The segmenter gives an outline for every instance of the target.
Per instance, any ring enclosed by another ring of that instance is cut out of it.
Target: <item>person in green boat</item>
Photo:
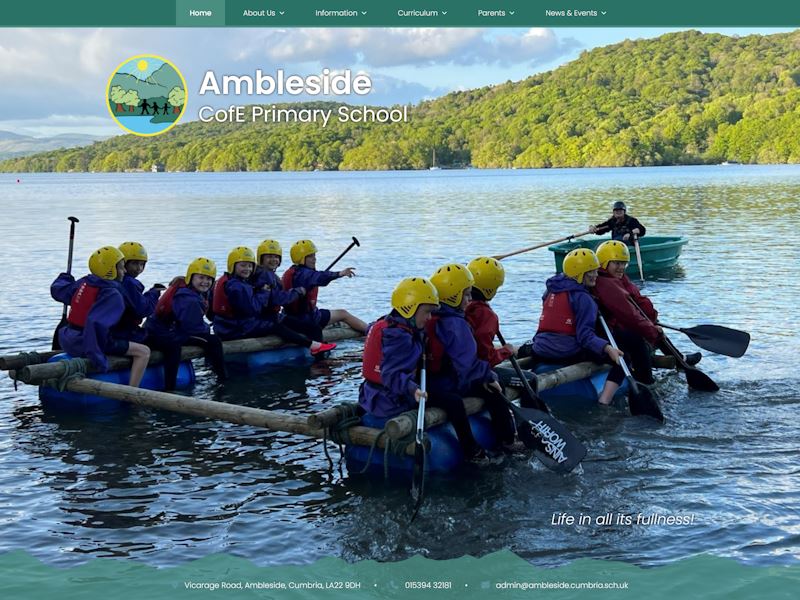
[[[593,233],[600,235],[604,234],[610,231],[613,240],[623,241],[629,244],[632,243],[632,236],[644,237],[646,233],[646,228],[640,223],[638,219],[627,214],[627,207],[623,201],[616,201],[613,205],[613,213],[611,218],[604,222],[597,225],[590,226],[589,230]]]

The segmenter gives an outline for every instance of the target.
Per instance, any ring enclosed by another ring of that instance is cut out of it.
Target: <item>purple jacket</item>
[[[51,294],[56,300],[69,305],[72,295],[83,281],[99,289],[96,299],[87,316],[86,324],[82,330],[69,325],[62,327],[59,331],[59,340],[63,349],[72,356],[88,358],[100,371],[107,371],[108,363],[105,353],[112,340],[111,330],[119,321],[125,311],[125,302],[120,283],[114,280],[106,280],[91,274],[75,282],[69,274],[61,273],[51,286]],[[69,292],[69,300],[64,301]]]
[[[318,271],[307,267],[303,265],[296,265],[292,284],[293,288],[302,287],[306,289],[307,294],[310,294],[314,288],[326,286],[333,281],[339,278],[338,271]],[[321,309],[315,308],[313,312],[309,312],[294,314],[292,316],[318,324],[320,320],[319,314]],[[305,309],[304,303],[300,302],[301,308]]]
[[[444,346],[445,354],[441,371],[429,377],[431,390],[466,394],[473,385],[497,381],[497,376],[486,361],[478,358],[476,342],[471,328],[466,320],[463,312],[447,305],[443,304],[432,314],[440,316],[435,325],[435,335]]]
[[[210,333],[210,327],[204,318],[207,305],[199,291],[187,287],[176,290],[172,303],[173,319],[168,323],[154,315],[148,318],[146,325],[147,333],[155,337],[170,339],[182,344],[186,343],[192,335],[205,334]]]
[[[239,339],[247,337],[251,332],[256,330],[263,322],[261,315],[269,297],[266,291],[254,289],[253,285],[246,280],[230,275],[228,280],[224,285],[225,292],[236,317],[232,320],[221,315],[214,314],[214,332],[225,339]]]
[[[153,314],[162,290],[153,288],[144,293],[144,285],[134,277],[126,274],[121,282],[122,290],[126,305],[125,311],[118,325],[114,327],[113,333],[114,337],[141,343],[146,339],[146,332],[139,324],[141,320],[149,317]]]
[[[585,349],[601,358],[603,354],[603,348],[609,343],[604,339],[599,337],[595,332],[598,311],[598,307],[589,290],[581,284],[561,273],[550,278],[546,282],[547,290],[543,296],[543,301],[549,293],[568,292],[569,301],[576,320],[576,336],[572,336],[547,332],[537,333],[533,339],[533,346],[534,352],[542,357],[556,359],[569,357]]]
[[[302,295],[294,288],[284,291],[282,282],[275,272],[258,266],[252,280],[255,288],[259,289],[266,285],[268,298],[263,310],[263,317],[268,320],[273,321],[277,321],[280,317],[278,309],[283,306],[292,302]]]
[[[389,418],[416,408],[415,392],[421,386],[417,383],[418,369],[423,350],[421,331],[412,333],[400,327],[387,327],[383,332],[382,341],[381,386],[365,381],[360,388],[359,403],[368,413],[381,418]],[[405,319],[393,313],[386,318],[391,322],[406,324]]]

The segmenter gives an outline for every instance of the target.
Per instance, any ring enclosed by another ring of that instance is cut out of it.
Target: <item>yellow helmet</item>
[[[599,269],[600,264],[596,255],[592,250],[584,248],[576,248],[567,254],[563,262],[563,272],[569,277],[576,280],[579,283],[583,283],[584,274],[593,270]]]
[[[126,261],[132,260],[143,261],[148,261],[148,255],[142,244],[137,242],[128,241],[123,243],[119,247],[119,249],[122,253]]]
[[[191,281],[192,275],[196,274],[205,275],[211,277],[212,279],[216,277],[217,271],[215,262],[207,258],[199,257],[191,262],[188,266],[185,279],[186,285],[190,285]]]
[[[455,308],[460,306],[463,296],[464,290],[471,288],[474,283],[474,279],[472,273],[464,265],[453,263],[439,268],[430,279],[431,283],[436,287],[441,302]]]
[[[428,304],[439,305],[439,298],[437,290],[430,280],[420,277],[403,279],[395,288],[392,293],[391,302],[392,308],[398,311],[404,318],[408,319],[412,318],[421,304]]]
[[[119,249],[112,246],[104,246],[93,253],[89,258],[88,264],[90,272],[94,275],[103,279],[109,280],[113,280],[117,279],[117,272],[116,265],[125,258],[123,254]]]
[[[257,257],[259,264],[263,255],[268,254],[276,255],[282,258],[282,249],[280,244],[278,241],[271,239],[266,239],[258,246],[257,251]]]
[[[504,269],[500,262],[494,258],[483,256],[473,260],[468,264],[468,268],[474,278],[474,287],[478,289],[487,300],[491,300],[495,295],[500,286],[504,283],[505,275]]]
[[[255,265],[256,263],[255,253],[248,247],[238,246],[229,253],[227,260],[227,273],[233,273],[234,267],[237,262],[249,262]]]
[[[606,269],[610,261],[630,262],[630,252],[626,244],[620,241],[615,240],[611,240],[603,243],[597,248],[596,253],[597,258],[602,268]]]
[[[290,250],[290,257],[294,265],[302,265],[306,257],[317,252],[317,249],[314,243],[310,240],[300,240],[293,244]]]

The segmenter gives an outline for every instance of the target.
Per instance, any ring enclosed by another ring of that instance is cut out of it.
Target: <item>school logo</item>
[[[137,55],[126,60],[117,67],[109,78],[106,94],[110,114],[120,127],[129,133],[141,136],[155,136],[163,133],[175,126],[185,110],[187,91],[185,79],[176,67],[165,58],[154,55]]]

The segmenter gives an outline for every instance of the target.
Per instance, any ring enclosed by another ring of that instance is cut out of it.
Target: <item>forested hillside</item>
[[[555,70],[513,82],[451,94],[411,107],[409,123],[357,125],[332,120],[325,129],[319,124],[225,124],[190,122],[154,139],[123,135],[85,148],[54,151],[0,163],[3,171],[119,171],[148,168],[158,162],[171,171],[237,171],[339,169],[417,169],[429,167],[435,147],[438,166],[511,167],[580,167],[688,164],[733,161],[745,163],[800,163],[800,32],[739,38],[687,31],[647,40],[635,40],[584,52],[578,59]],[[314,103],[302,106],[333,108],[337,105]]]

